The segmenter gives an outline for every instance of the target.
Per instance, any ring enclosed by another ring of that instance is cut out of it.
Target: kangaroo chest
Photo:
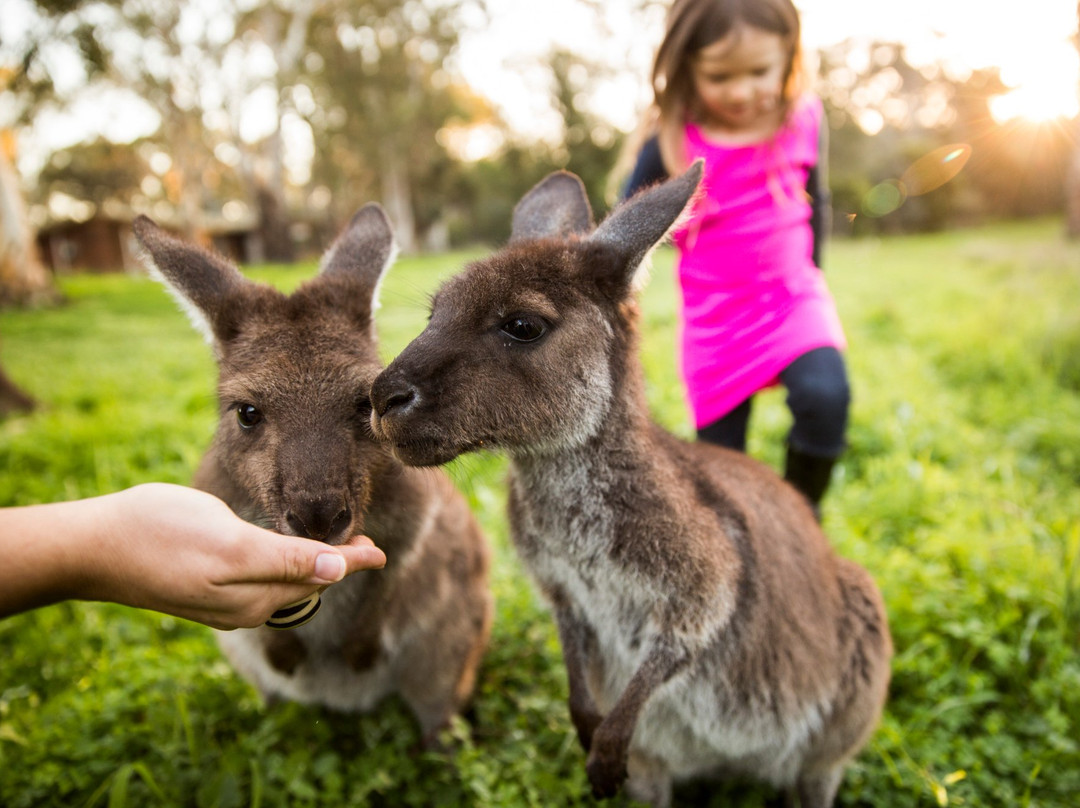
[[[718,668],[713,654],[704,653],[732,613],[732,585],[721,580],[708,587],[711,597],[686,597],[696,582],[684,579],[673,589],[670,579],[624,563],[613,549],[622,537],[615,534],[635,522],[614,509],[626,502],[611,498],[609,484],[602,475],[570,474],[537,479],[532,475],[516,475],[511,490],[512,538],[526,568],[546,593],[559,592],[576,619],[585,623],[596,644],[585,651],[587,685],[602,714],[610,711],[645,658],[656,636],[673,631],[699,655],[689,669],[650,699],[636,729],[634,745],[664,759],[673,772],[698,773],[720,767],[768,772],[767,779],[784,780],[792,763],[792,739],[771,715],[760,717],[734,700],[727,671]],[[707,604],[700,615],[692,605]]]
[[[586,622],[599,642],[599,653],[610,662],[623,662],[631,673],[651,634],[658,630],[655,616],[663,596],[649,577],[632,574],[613,552],[621,522],[608,498],[612,481],[584,466],[568,467],[563,474],[516,474],[511,489],[512,538],[523,564],[544,591],[558,590],[570,602],[576,618]]]

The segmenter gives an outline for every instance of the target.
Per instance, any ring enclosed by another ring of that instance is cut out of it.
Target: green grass
[[[827,271],[851,340],[849,357],[855,395],[850,446],[825,509],[826,528],[839,550],[869,568],[884,592],[897,649],[890,703],[881,728],[848,773],[838,803],[865,806],[1073,806],[1080,789],[1080,247],[1063,242],[1056,221],[928,236],[834,243]],[[555,632],[509,547],[504,509],[504,461],[474,455],[450,468],[495,543],[496,624],[470,723],[457,726],[458,749],[448,757],[417,753],[417,729],[397,701],[365,718],[291,705],[266,709],[220,658],[209,629],[169,617],[102,604],[65,603],[0,622],[0,806],[523,806],[592,805],[565,703],[566,687]],[[59,309],[4,313],[0,319],[0,356],[10,375],[44,404],[37,413],[0,423],[0,506],[94,495],[150,480],[187,482],[214,426],[213,365],[209,351],[160,287],[129,277],[75,277],[62,282],[70,304]],[[651,406],[659,420],[683,436],[690,435],[674,361],[675,303],[670,252],[661,252],[644,298],[643,345]],[[466,259],[460,254],[400,261],[386,282],[379,319],[385,357],[392,357],[423,326],[428,292]],[[749,450],[777,466],[788,421],[781,391],[769,391],[756,409]],[[687,788],[679,804],[757,806],[769,790],[735,785],[718,794]],[[311,273],[312,267],[263,269],[251,274],[287,289]]]

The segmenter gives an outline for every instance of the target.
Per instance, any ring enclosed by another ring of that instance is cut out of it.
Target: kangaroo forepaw
[[[609,798],[615,795],[627,778],[626,756],[597,745],[589,754],[586,765],[586,771],[594,796],[598,798]]]
[[[577,733],[578,739],[586,753],[590,752],[593,743],[593,739],[596,729],[602,721],[602,717],[596,713],[586,713],[588,714],[572,715],[572,720]]]

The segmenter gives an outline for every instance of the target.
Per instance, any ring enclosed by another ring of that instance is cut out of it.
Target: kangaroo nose
[[[296,535],[333,544],[336,540],[344,538],[352,520],[350,509],[339,500],[322,499],[301,502],[288,509],[285,515],[286,522]]]
[[[406,412],[411,404],[418,398],[415,388],[403,382],[391,379],[384,375],[375,381],[371,394],[372,407],[379,417],[384,417],[392,411],[397,410],[399,414]]]

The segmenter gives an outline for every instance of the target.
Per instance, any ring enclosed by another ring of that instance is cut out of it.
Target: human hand
[[[350,544],[335,546],[304,538],[283,536],[242,521],[216,496],[178,485],[150,483],[109,495],[73,502],[14,509],[4,514],[5,549],[12,560],[7,597],[0,597],[0,615],[66,598],[109,601],[164,612],[222,629],[261,626],[276,609],[302,599],[356,571],[385,566],[385,555],[366,537],[355,537]]]
[[[365,537],[357,537],[349,544],[333,547],[314,540],[280,535],[242,521],[221,500],[198,490],[162,484],[148,484],[115,494],[115,535],[108,545],[113,552],[104,565],[108,572],[103,578],[119,587],[108,599],[174,614],[222,629],[262,625],[276,609],[304,598],[358,570],[384,566],[386,556]]]

